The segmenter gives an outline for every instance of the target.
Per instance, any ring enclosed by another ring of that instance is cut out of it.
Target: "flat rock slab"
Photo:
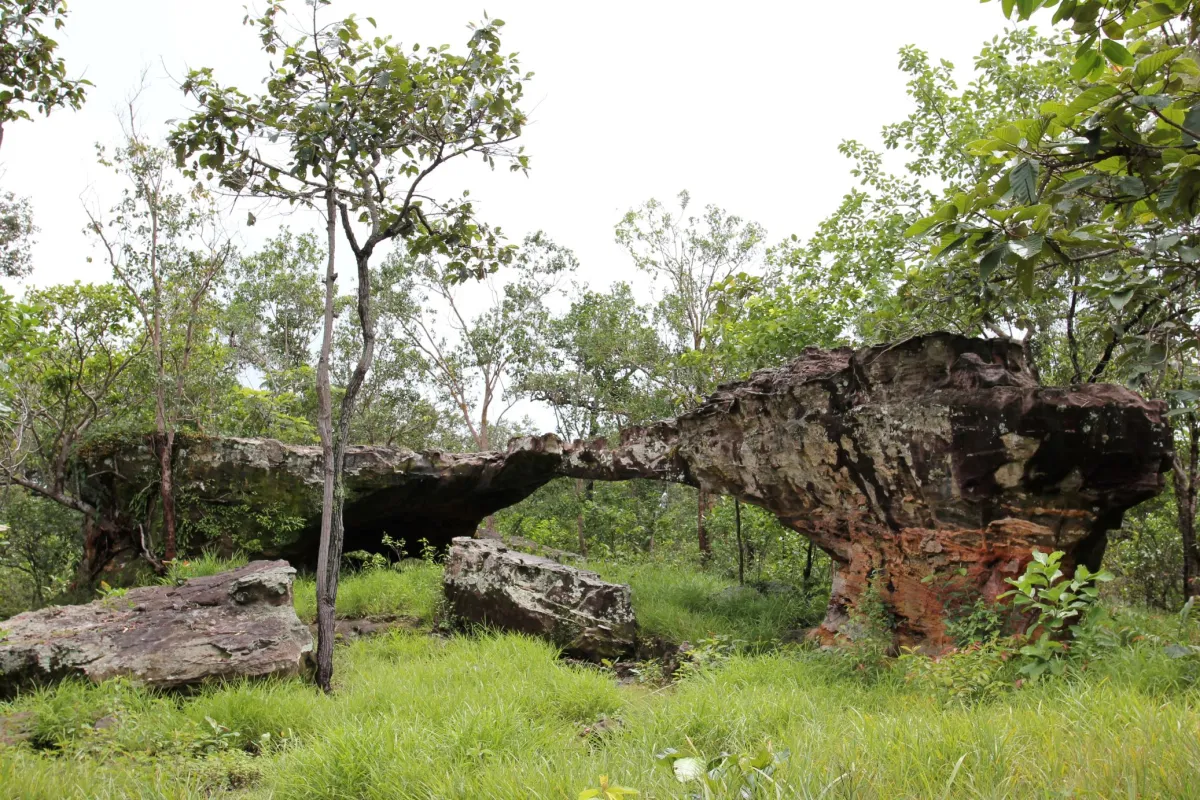
[[[613,658],[632,652],[636,645],[636,626],[628,586],[605,582],[595,573],[561,564],[550,559],[511,550],[498,541],[455,537],[445,569],[444,588],[452,615],[459,620],[539,636],[558,644],[567,655],[593,660]]]
[[[295,571],[286,561],[256,561],[242,568],[212,576],[191,579],[178,586],[142,587],[86,605],[54,607],[22,614],[0,623],[0,694],[10,694],[25,685],[43,684],[74,675],[97,681],[124,675],[142,684],[158,687],[180,687],[214,679],[298,674],[312,648],[312,635],[296,615],[292,601],[292,582]]]

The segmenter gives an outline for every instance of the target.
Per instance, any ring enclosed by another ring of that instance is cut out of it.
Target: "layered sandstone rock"
[[[191,579],[178,586],[142,587],[86,605],[54,607],[21,614],[0,624],[0,694],[9,694],[23,686],[54,681],[74,674],[96,681],[123,675],[151,687],[178,687],[215,679],[295,674],[300,672],[312,647],[312,637],[295,612],[292,602],[292,581],[295,571],[285,562],[260,561],[220,575]]]
[[[542,637],[560,646],[566,654],[595,661],[631,654],[636,644],[636,628],[628,586],[605,582],[595,573],[562,564],[550,559],[511,550],[495,539],[455,538],[445,568],[444,587],[451,614],[458,620]]]
[[[1162,406],[1121,387],[1106,385],[1048,388],[1038,386],[1017,344],[942,334],[856,351],[810,351],[784,368],[756,372],[749,380],[722,388],[701,407],[675,421],[674,457],[692,482],[736,495],[775,513],[782,523],[809,537],[832,556],[835,563],[833,594],[821,634],[853,633],[853,607],[871,586],[895,619],[897,643],[941,645],[948,593],[992,600],[1027,563],[1033,548],[1065,550],[1070,562],[1099,566],[1109,530],[1120,526],[1123,511],[1161,491],[1171,446]]]

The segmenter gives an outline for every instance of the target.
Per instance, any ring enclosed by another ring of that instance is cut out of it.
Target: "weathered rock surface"
[[[614,453],[642,452],[656,465],[670,456],[689,481],[763,507],[831,554],[835,565],[833,592],[821,633],[854,632],[851,610],[870,585],[895,618],[898,643],[941,646],[949,580],[954,592],[993,600],[1024,567],[1033,548],[1066,550],[1071,563],[1099,564],[1110,529],[1119,527],[1124,510],[1160,492],[1171,446],[1162,406],[1115,385],[1040,388],[1017,344],[939,334],[861,350],[809,351],[784,368],[760,371],[744,382],[723,387],[699,408],[677,419],[673,426],[632,438]]]
[[[181,585],[136,588],[119,597],[110,597],[87,605],[54,607],[20,614],[0,624],[0,693],[10,693],[20,687],[78,675],[96,681],[123,675],[153,687],[179,687],[213,679],[298,674],[312,648],[312,636],[297,616],[292,604],[292,579],[296,571],[285,562],[258,561],[236,570],[209,577],[190,579]]]
[[[578,569],[541,557],[511,550],[495,539],[455,538],[445,567],[444,588],[451,612],[459,620],[540,636],[560,646],[567,655],[595,660],[629,654],[636,647],[636,625],[630,601],[630,587],[606,582],[595,573]]]
[[[554,477],[561,458],[561,446],[551,434],[552,447],[543,447],[543,439],[518,440],[505,452],[454,454],[375,446],[350,446],[346,456],[346,552],[361,549],[379,551],[382,533],[405,539],[415,554],[419,537],[444,547],[456,536],[471,536],[486,516],[520,501]],[[315,566],[321,507],[321,447],[283,444],[277,440],[188,436],[177,436],[176,463],[177,511],[184,521],[243,507],[254,511],[237,515],[243,537],[258,542],[252,549],[265,557],[284,558],[295,564]],[[147,501],[155,493],[144,491],[158,481],[158,462],[150,438],[135,440],[113,440],[91,447],[81,465],[84,495],[107,515],[106,523],[95,530],[87,551],[95,573],[117,572],[140,556],[138,525],[147,515]],[[220,546],[220,542],[205,542],[202,546]]]
[[[469,535],[487,515],[526,496],[560,475],[599,480],[648,478],[700,486],[761,506],[829,552],[835,563],[834,591],[821,634],[853,633],[852,609],[870,586],[896,619],[898,643],[940,645],[950,578],[955,594],[993,598],[1024,566],[1033,547],[1066,550],[1069,563],[1099,564],[1109,529],[1119,527],[1124,510],[1161,491],[1170,448],[1163,406],[1117,386],[1040,387],[1015,343],[936,334],[861,350],[808,351],[785,367],[756,372],[745,381],[723,387],[698,408],[673,420],[623,431],[617,440],[565,443],[551,435],[513,440],[505,453],[451,455],[372,447],[351,448],[348,457],[347,549],[378,548],[379,532],[445,544],[452,536]],[[266,543],[263,550],[307,561],[314,560],[320,479],[319,450],[258,440],[184,439],[177,454],[176,483],[204,502],[272,507],[304,521],[285,542]],[[125,521],[113,529],[136,531],[132,498],[149,497],[156,464],[148,446],[96,448],[85,466],[89,498]]]

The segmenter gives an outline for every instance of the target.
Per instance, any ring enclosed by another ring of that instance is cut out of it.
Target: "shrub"
[[[1035,549],[1032,560],[1021,577],[1007,580],[1014,588],[999,597],[1012,597],[1015,606],[1032,612],[1034,616],[1024,643],[1018,651],[1022,658],[1020,672],[1032,679],[1037,679],[1048,671],[1057,675],[1064,671],[1067,663],[1062,657],[1067,647],[1057,638],[1080,621],[1097,600],[1100,591],[1095,583],[1112,580],[1112,575],[1104,571],[1093,573],[1084,565],[1078,565],[1072,577],[1066,578],[1060,566],[1064,552],[1058,550],[1048,554]]]

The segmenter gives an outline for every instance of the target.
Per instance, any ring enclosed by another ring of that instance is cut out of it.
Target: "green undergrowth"
[[[762,592],[713,573],[666,562],[631,563],[596,561],[580,564],[608,580],[631,585],[634,610],[644,637],[693,642],[719,635],[753,644],[781,640],[799,630],[817,624],[824,612],[826,597],[791,591]],[[391,566],[342,571],[336,606],[340,618],[409,617],[427,626],[435,620],[442,598],[442,567],[427,560],[409,559]],[[228,560],[207,554],[173,564],[165,581],[170,582],[213,574],[246,565],[247,559],[240,555]],[[297,614],[306,622],[316,621],[315,577],[300,574],[293,585]]]
[[[1062,675],[1021,679],[1008,652],[984,642],[937,661],[913,654],[890,660],[866,646],[826,651],[778,640],[818,609],[798,593],[761,594],[696,570],[662,564],[592,564],[606,577],[631,583],[637,613],[647,633],[697,643],[672,682],[618,680],[612,670],[562,661],[552,645],[525,636],[496,634],[437,636],[403,629],[336,648],[336,693],[326,697],[302,678],[209,685],[190,695],[150,691],[120,680],[97,686],[71,681],[0,703],[0,798],[427,798],[574,799],[604,783],[634,789],[644,798],[691,798],[699,785],[679,783],[674,770],[705,762],[728,765],[706,798],[1200,798],[1200,627],[1187,618],[1121,608],[1089,617]],[[440,566],[415,561],[344,575],[338,611],[347,616],[396,615],[433,619],[440,594]],[[746,794],[734,768],[767,753],[775,770]],[[311,579],[297,581],[297,608],[305,618],[313,615]],[[770,643],[763,647],[732,646],[736,641]]]
[[[242,567],[249,563],[249,558],[242,553],[238,553],[228,558],[224,558],[213,553],[207,551],[197,556],[180,559],[168,563],[167,573],[161,582],[172,584],[188,579],[200,577],[206,577]]]
[[[607,580],[631,585],[633,605],[640,629],[644,636],[660,637],[676,642],[701,640],[718,634],[753,643],[782,639],[797,630],[817,624],[823,615],[828,597],[809,597],[798,591],[787,591],[765,594],[714,574],[667,563],[636,563],[590,562],[586,565]]]
[[[343,573],[339,581],[336,609],[337,616],[345,618],[409,617],[426,626],[434,621],[442,599],[442,569],[440,565],[414,559],[402,562],[397,566]],[[316,590],[315,577],[301,576],[294,583],[295,608],[303,621],[312,622],[316,620]]]
[[[735,655],[664,690],[618,683],[607,671],[563,663],[546,643],[515,635],[445,638],[397,632],[338,648],[336,694],[327,698],[300,679],[214,686],[189,697],[143,691],[120,681],[94,687],[71,682],[0,705],[0,715],[24,714],[33,736],[27,743],[0,748],[0,794],[21,798],[228,797],[267,798],[572,798],[604,776],[649,798],[683,798],[685,789],[653,756],[669,746],[710,757],[771,747],[791,754],[775,775],[780,791],[753,796],[813,798],[984,797],[1200,797],[1200,695],[1185,660],[1166,658],[1156,644],[1134,643],[1087,671],[1026,686],[989,703],[957,704],[894,669],[866,674],[854,668],[852,657],[795,648],[757,655]]]
[[[428,627],[434,621],[442,596],[442,567],[425,560],[409,559],[391,566],[358,570],[344,570],[340,577],[336,608],[338,617],[350,619],[406,617]],[[162,582],[174,584],[187,579],[212,575],[247,565],[248,559],[240,554],[228,559],[207,553],[172,564]],[[293,584],[294,604],[298,615],[304,621],[310,623],[316,620],[316,579],[310,575],[298,575]]]

